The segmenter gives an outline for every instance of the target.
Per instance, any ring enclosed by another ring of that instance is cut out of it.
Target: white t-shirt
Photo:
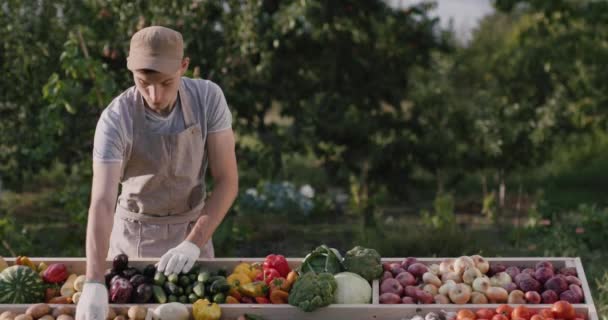
[[[133,142],[133,122],[136,88],[131,87],[115,98],[103,112],[97,124],[94,141],[93,156],[93,161],[102,163],[123,162],[130,149]],[[185,91],[190,97],[191,107],[195,118],[201,125],[203,140],[205,143],[207,134],[217,132],[231,128],[232,116],[221,88],[210,80],[182,78]],[[145,107],[145,127],[150,133],[167,134],[179,132],[185,129],[181,104],[178,98],[178,102],[169,115],[165,117],[159,115]],[[206,168],[207,154],[205,149],[204,156],[204,168]]]

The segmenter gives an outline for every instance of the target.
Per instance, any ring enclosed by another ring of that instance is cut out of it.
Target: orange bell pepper
[[[278,289],[276,289],[270,292],[270,299],[271,303],[276,304],[287,304],[288,302],[289,293],[285,291]]]

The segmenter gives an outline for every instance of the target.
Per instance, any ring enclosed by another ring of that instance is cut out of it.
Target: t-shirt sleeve
[[[102,114],[97,124],[94,140],[93,155],[93,161],[100,162],[122,162],[126,143],[125,142],[124,130],[122,130],[119,114],[111,108],[107,108]]]
[[[232,121],[232,116],[221,88],[216,84],[210,81],[209,80],[209,85],[207,97],[207,107],[206,111],[207,115],[207,123],[208,133],[212,133],[232,128],[231,127]]]

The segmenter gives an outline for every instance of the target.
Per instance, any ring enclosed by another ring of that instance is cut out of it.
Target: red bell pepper
[[[274,269],[278,271],[281,277],[286,277],[287,275],[291,270],[286,259],[283,255],[279,255],[271,254],[266,257],[264,262],[263,264],[263,268],[264,270],[269,269]]]
[[[268,285],[270,286],[270,283],[276,278],[281,277],[281,276],[278,271],[272,268],[267,268],[269,269],[266,269],[256,277],[255,281],[263,281]]]
[[[65,264],[61,263],[55,263],[57,264],[52,264],[48,266],[48,268],[44,271],[42,275],[43,279],[46,283],[59,283],[65,281],[69,276],[67,268]]]

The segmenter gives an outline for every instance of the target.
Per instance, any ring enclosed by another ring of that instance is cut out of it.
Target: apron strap
[[[127,220],[137,221],[144,223],[164,225],[171,224],[179,224],[197,221],[201,214],[205,203],[202,201],[197,206],[189,211],[182,213],[178,214],[174,214],[166,216],[155,216],[147,214],[137,213],[130,211],[122,206],[120,204],[116,206],[116,213],[117,217]]]

